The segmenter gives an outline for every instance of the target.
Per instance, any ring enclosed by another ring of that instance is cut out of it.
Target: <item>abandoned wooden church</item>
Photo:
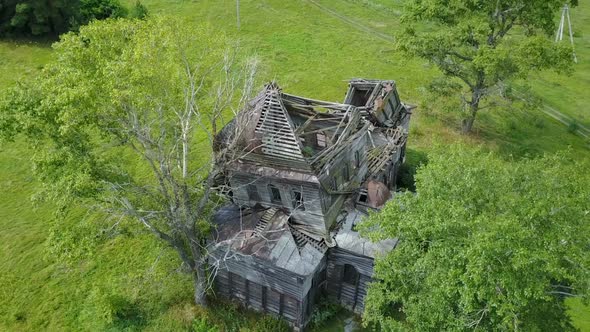
[[[395,248],[397,239],[373,243],[359,236],[355,229],[369,209],[378,209],[388,200],[395,189],[398,171],[404,159],[411,109],[400,101],[394,81],[351,80],[344,103],[333,103],[305,98],[284,93],[274,82],[269,84],[217,135],[215,149],[216,154],[231,154],[233,162],[223,164],[223,182],[233,203],[218,210],[213,219],[216,229],[217,242],[225,244],[216,247],[211,256],[217,270],[214,284],[217,295],[238,301],[249,308],[281,316],[297,330],[303,330],[310,320],[318,295],[325,294],[355,312],[362,312],[367,288],[372,277],[374,258]]]

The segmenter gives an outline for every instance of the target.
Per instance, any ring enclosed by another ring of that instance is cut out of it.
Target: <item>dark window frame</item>
[[[275,204],[282,204],[282,198],[281,193],[278,187],[272,184],[269,184],[268,187],[271,202]]]
[[[343,166],[342,171],[342,175],[344,182],[348,182],[350,179],[350,172],[348,164],[347,164]]]
[[[251,183],[247,185],[247,187],[248,199],[251,201],[260,201],[260,195],[258,189],[258,187],[254,184]]]
[[[356,268],[356,267],[350,264],[344,264],[343,268],[342,277],[342,282],[347,284],[354,285],[356,286],[360,278],[360,274]]]
[[[356,168],[360,168],[360,167],[361,161],[360,163],[361,158],[360,154],[360,150],[356,150],[354,154],[355,162],[355,166]]]
[[[294,209],[298,209],[300,210],[305,211],[305,205],[302,191],[294,189],[291,192],[292,205]]]

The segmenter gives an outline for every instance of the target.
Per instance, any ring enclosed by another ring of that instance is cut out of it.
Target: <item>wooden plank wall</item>
[[[334,183],[333,178],[336,178],[335,182],[338,188],[331,187],[329,190],[336,191],[346,182],[351,181],[355,183],[357,187],[364,182],[368,175],[368,165],[366,155],[366,150],[368,150],[368,135],[361,135],[332,161],[327,171],[320,176],[320,181],[325,184],[330,184]],[[333,225],[341,211],[342,206],[345,200],[349,196],[340,194],[332,194],[322,188],[320,193],[323,204],[321,205],[324,210],[324,217],[327,230]],[[349,179],[344,179],[345,172],[341,168],[348,167]],[[355,155],[358,151],[360,165],[357,168],[356,164]]]
[[[233,193],[233,198],[236,204],[247,206],[253,206],[257,203],[271,207],[285,207],[292,210],[292,217],[295,222],[309,225],[317,232],[321,234],[327,233],[324,221],[324,215],[320,198],[320,186],[316,184],[305,182],[289,181],[282,179],[277,179],[250,174],[242,173],[235,173],[231,176],[230,181]],[[293,210],[292,193],[293,190],[301,192],[303,197],[304,205],[305,210],[299,209]],[[269,187],[270,183],[279,189],[281,194],[281,204],[277,204],[272,201]],[[260,200],[253,200],[249,197],[247,188],[250,183],[256,186]]]
[[[314,274],[311,287],[309,291],[305,297],[302,304],[303,312],[303,318],[304,326],[308,324],[312,317],[314,309],[314,306],[318,303],[319,299],[322,295],[326,285],[326,256],[324,256],[320,269],[319,267]]]
[[[236,256],[236,257],[225,260],[219,270],[219,272],[225,270],[240,274],[244,278],[276,290],[282,293],[296,298],[301,300],[311,286],[312,280],[312,276],[300,276],[287,270],[277,268],[262,260],[251,256]],[[221,259],[225,253],[222,249],[212,253],[213,258]]]
[[[255,310],[282,317],[295,326],[302,326],[304,315],[304,310],[301,301],[295,297],[283,294],[276,290],[249,280],[244,278],[237,274],[224,270],[220,270],[217,275],[214,282],[214,288],[217,295],[238,302],[245,307]]]
[[[250,260],[239,260],[233,259],[227,262],[226,269],[219,269],[214,282],[214,288],[217,295],[231,300],[235,300],[247,307],[256,310],[283,317],[296,328],[303,328],[311,320],[312,308],[320,294],[319,288],[324,286],[326,262],[325,256],[315,272],[307,276],[298,276],[282,269],[273,268]],[[216,257],[221,257],[222,253],[220,251]]]
[[[327,272],[327,292],[330,297],[336,300],[345,307],[361,314],[364,309],[364,300],[367,294],[368,284],[372,281],[373,267],[374,260],[372,258],[358,255],[353,253],[336,247],[332,248],[328,251]],[[355,267],[360,275],[356,284],[352,285],[343,281],[344,264],[349,264]]]

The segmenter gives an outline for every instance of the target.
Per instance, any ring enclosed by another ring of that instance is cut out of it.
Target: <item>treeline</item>
[[[41,36],[56,37],[65,32],[75,30],[93,20],[100,20],[108,18],[127,17],[144,18],[147,14],[147,8],[138,1],[130,10],[125,7],[117,0],[1,0],[0,5],[0,37],[20,37]]]

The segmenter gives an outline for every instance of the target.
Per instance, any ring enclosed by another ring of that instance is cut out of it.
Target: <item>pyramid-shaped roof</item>
[[[297,170],[305,173],[319,175],[327,157],[337,152],[338,143],[343,142],[356,132],[359,126],[363,125],[360,115],[354,106],[309,99],[283,93],[274,82],[266,85],[264,90],[253,100],[242,119],[251,123],[241,134],[245,146],[245,151],[238,159],[266,165],[279,169]]]

